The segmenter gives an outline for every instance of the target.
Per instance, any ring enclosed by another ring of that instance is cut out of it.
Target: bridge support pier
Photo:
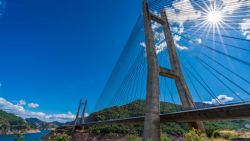
[[[161,20],[163,20],[163,24],[162,24],[164,32],[165,38],[167,44],[169,57],[170,59],[170,63],[172,68],[172,72],[174,73],[176,77],[174,78],[175,82],[178,92],[182,105],[183,109],[194,109],[195,107],[193,100],[187,85],[183,75],[179,59],[177,54],[175,45],[170,29],[169,23],[168,21],[166,12],[164,10],[162,11],[161,12]],[[195,122],[193,122],[189,123],[190,126],[202,132],[206,131],[204,129],[203,123],[199,121]]]
[[[143,4],[144,24],[144,28],[146,45],[146,49],[148,65],[147,84],[146,105],[146,110],[144,122],[144,129],[143,138],[146,139],[151,139],[154,141],[160,141],[160,116],[159,95],[159,68],[157,60],[156,52],[154,46],[154,40],[153,31],[151,25],[151,18],[150,14],[148,10],[148,6],[146,0],[144,0]]]
[[[77,111],[76,117],[74,121],[73,127],[72,128],[71,133],[74,133],[77,126],[80,125],[84,125],[85,121],[85,115],[87,107],[87,101],[86,99],[84,103],[83,104],[82,99],[80,99],[80,101]],[[83,105],[83,109],[81,117],[79,119],[79,116],[82,105]],[[82,126],[82,129],[84,129],[84,126]]]
[[[160,110],[159,87],[159,75],[160,75],[174,79],[182,105],[183,109],[194,109],[195,105],[193,101],[187,85],[182,72],[180,62],[176,50],[174,41],[171,33],[170,28],[167,17],[166,12],[163,10],[160,17],[151,13],[150,12],[148,7],[147,0],[144,0],[143,3],[144,28],[145,35],[146,49],[148,65],[147,84],[146,105],[146,109],[144,123],[144,136],[143,134],[144,139],[152,139],[155,141],[160,141]],[[151,23],[152,20],[162,25],[164,31],[165,39],[167,43],[168,51],[171,65],[171,69],[167,69],[162,67],[159,67],[156,53],[154,45],[154,35]],[[190,126],[204,132],[203,122],[198,121],[188,123]]]

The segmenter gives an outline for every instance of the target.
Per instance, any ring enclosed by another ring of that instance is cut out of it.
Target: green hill
[[[107,108],[98,112],[91,114],[88,120],[96,121],[112,119],[123,118],[133,117],[140,116],[144,115],[145,111],[145,101],[143,100],[139,100],[122,106],[116,106],[109,108]],[[135,134],[142,134],[143,128],[143,124],[138,124],[140,125],[111,125],[95,126],[90,128],[90,132],[99,134],[100,133],[114,133]],[[178,124],[173,122],[169,122],[167,123],[162,123],[161,126],[161,130],[169,134],[176,135],[180,135],[184,133],[188,128],[187,124],[183,123]],[[174,104],[165,102],[161,102],[161,112],[171,112],[176,111],[181,109],[181,106],[179,105]]]
[[[145,111],[145,101],[141,100],[140,100],[121,106],[116,106],[109,108],[107,108],[98,112],[91,114],[88,120],[94,121],[98,121],[112,119],[123,118],[134,117],[144,115]],[[135,133],[137,134],[141,134],[143,130],[143,125],[105,125],[101,126],[95,126],[90,128],[91,133],[120,133],[131,134]],[[246,128],[245,125],[250,123],[249,121],[240,120],[236,120],[234,121],[226,121],[208,122],[204,122],[207,133],[210,135],[216,130],[239,130],[243,128],[247,129]],[[189,129],[186,123],[185,123],[166,122],[168,123],[161,123],[161,131],[172,135],[181,135]],[[161,102],[161,112],[170,112],[177,111],[181,109],[181,106],[179,105],[174,104],[165,102]],[[201,103],[199,103],[199,105],[204,106],[208,106],[210,105],[205,105]]]
[[[23,119],[14,115],[15,114],[11,114],[4,111],[0,110],[0,134],[11,133],[9,132],[18,131],[26,130],[30,129],[30,125]]]
[[[31,127],[39,129],[46,129],[57,128],[58,126],[62,126],[63,124],[64,123],[56,122],[57,121],[51,122],[47,122],[40,120],[36,118],[27,118],[25,119],[27,123],[31,125]]]
[[[90,115],[91,119],[96,121],[101,120],[113,119],[122,118],[133,117],[140,116],[144,115],[145,111],[145,101],[143,100],[138,100],[131,103],[121,106],[116,106],[109,108],[107,108],[98,112],[94,113]],[[177,111],[181,109],[181,106],[179,105],[174,104],[165,102],[161,102],[161,112],[170,112]]]

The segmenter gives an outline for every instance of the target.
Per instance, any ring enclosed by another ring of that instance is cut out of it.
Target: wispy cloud
[[[154,22],[152,25],[152,30],[153,28],[154,34],[155,46],[156,54],[158,54],[165,50],[167,48],[167,44],[165,40],[165,36],[163,31],[158,29],[160,28],[160,27],[158,23]],[[175,45],[175,47],[182,51],[183,50],[188,50],[188,47],[180,45],[178,42],[181,40],[181,36],[175,35],[173,38]],[[185,28],[178,28],[180,29],[175,29],[180,33],[182,33],[184,29]],[[145,48],[146,46],[145,42],[141,42],[140,45],[140,46]]]
[[[212,99],[211,101],[205,101],[202,103],[211,104],[220,104],[219,102],[221,102],[221,104],[226,104],[225,103],[235,100],[233,99],[235,98],[225,95],[218,95],[216,99]]]
[[[47,114],[43,112],[36,112],[28,110],[23,107],[25,105],[20,105],[20,100],[19,103],[15,104],[1,97],[0,98],[0,109],[10,113],[12,113],[23,118],[28,118],[32,117],[33,118],[37,118],[41,120],[50,122],[51,121],[56,121],[63,122],[72,121],[75,117],[75,115],[70,112],[61,114]],[[30,106],[34,108],[39,106],[38,104],[34,103],[29,103],[28,106]]]
[[[223,0],[223,7],[222,12],[228,14],[232,14],[243,6],[248,4],[248,2],[245,2],[248,0]]]
[[[39,106],[39,104],[35,103],[30,103],[29,102],[28,107],[33,108],[38,108]]]
[[[189,0],[180,0],[182,1],[177,1],[173,2],[173,7],[171,7],[165,8],[165,12],[166,12],[168,16],[168,20],[172,23],[177,23],[178,25],[178,27],[174,27],[173,30],[174,30],[180,34],[184,32],[184,23],[189,20],[195,20],[201,17],[201,12],[197,10],[196,11]],[[167,43],[163,40],[165,40],[165,37],[163,31],[158,29],[162,26],[161,25],[155,22],[152,23],[152,28],[154,32],[155,46],[156,52],[157,54],[163,51],[167,48]],[[188,47],[184,46],[185,45],[180,45],[181,38],[182,37],[177,35],[173,37],[176,48],[182,51],[184,50],[188,50]],[[183,10],[182,6],[184,6],[190,10],[189,14],[186,14],[186,10]],[[160,16],[159,13],[155,12],[153,13],[159,16]],[[145,43],[144,43],[140,45],[144,47],[145,47]]]
[[[26,105],[26,101],[24,100],[19,100],[18,105],[22,106],[25,105]]]

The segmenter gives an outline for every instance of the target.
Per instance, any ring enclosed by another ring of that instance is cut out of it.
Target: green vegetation
[[[123,118],[133,117],[140,116],[144,115],[145,110],[144,109],[145,105],[145,101],[141,100],[136,101],[123,106],[117,106],[105,109],[101,111],[91,114],[91,118],[97,121],[112,119]],[[168,135],[175,136],[184,136],[187,138],[191,137],[191,141],[202,140],[208,139],[205,135],[193,130],[189,131],[189,126],[185,123],[181,123],[170,122],[166,123],[161,123],[161,132]],[[130,134],[130,138],[134,138],[138,135],[142,135],[143,130],[143,126],[142,124],[140,125],[103,125],[95,126],[90,128],[90,133],[99,134],[110,134],[114,133],[125,134]],[[246,124],[250,123],[249,121],[236,120],[234,121],[226,121],[208,122],[204,122],[207,134],[209,137],[213,137],[213,136],[217,131],[226,130],[239,130],[243,128],[243,130],[249,130],[245,128]],[[170,112],[178,110],[182,109],[181,108],[181,106],[170,103],[165,102],[161,102],[161,112]],[[223,135],[217,137],[226,138],[232,138],[229,134],[230,137],[226,137]],[[136,135],[134,136],[131,135]]]
[[[240,136],[238,135],[240,134],[235,133],[237,132],[229,131],[214,131],[213,136],[215,138],[223,138],[229,140],[234,139]]]
[[[142,141],[142,138],[136,135],[129,135],[128,137],[128,141]],[[161,134],[160,139],[160,141],[171,141],[171,139],[165,134]],[[145,141],[153,141],[149,139],[147,140]]]
[[[95,121],[112,119],[125,118],[130,117],[143,116],[145,112],[145,101],[141,100],[138,100],[136,101],[123,106],[116,106],[109,108],[103,110],[98,112],[94,113],[91,115],[92,117]],[[179,105],[171,104],[173,103],[162,102],[161,105],[161,112],[172,112],[178,110],[182,109],[181,108]]]
[[[184,139],[185,137],[186,141],[208,141],[209,140],[207,136],[205,135],[207,134],[203,134],[198,131],[194,129],[191,129],[190,131],[184,134]]]
[[[28,131],[26,130],[37,129],[48,129],[55,128],[61,125],[62,125],[62,123],[56,122],[45,122],[40,120],[36,118],[32,118],[22,119],[22,118],[10,113],[8,113],[4,111],[0,110],[0,134],[12,133],[23,132]]]
[[[28,123],[26,123],[26,121],[21,118],[16,116],[13,114],[8,113],[4,111],[0,110],[0,130],[3,131],[11,131],[16,130],[21,131],[25,130],[30,129],[30,127]]]
[[[16,135],[15,133],[14,141],[24,141],[24,135],[21,133],[17,133]]]
[[[204,122],[207,134],[210,137],[214,135],[212,134],[216,131],[223,130],[240,130],[242,129],[247,130],[249,129],[245,129],[245,125],[249,123],[249,121],[243,120],[235,120],[233,121],[225,121],[209,122]]]
[[[136,135],[129,135],[128,137],[128,141],[142,141],[142,139]]]
[[[160,141],[171,141],[171,140],[166,134],[162,134],[161,132]]]
[[[64,124],[60,123],[61,122],[45,122],[40,120],[36,118],[28,118],[26,119],[25,119],[28,124],[33,128],[38,129],[48,129],[55,128]]]
[[[117,106],[105,109],[99,112],[94,113],[90,116],[96,121],[100,121],[103,120],[114,119],[132,117],[140,116],[144,115],[145,111],[144,109],[145,105],[145,101],[141,100],[139,100],[123,106]],[[143,129],[143,125],[98,125],[100,126],[95,126],[90,128],[90,132],[92,133],[99,134],[115,133],[130,134],[142,135]],[[182,135],[188,128],[187,124],[179,124],[172,122],[168,122],[170,123],[165,123],[161,124],[161,131],[168,134],[175,135]],[[180,109],[182,108],[178,105],[173,104],[164,102],[165,103],[161,103],[161,112],[170,112],[175,111]]]
[[[99,133],[106,134],[116,133],[121,134],[135,134],[133,135],[137,134],[142,131],[142,126],[137,126],[139,128],[136,128],[136,126],[128,125],[124,126],[125,125],[104,125],[102,126],[95,126],[90,128],[90,132],[96,134],[101,134]]]
[[[53,134],[53,137],[49,138],[48,141],[70,141],[71,137],[68,135],[64,133],[59,133],[57,134]]]

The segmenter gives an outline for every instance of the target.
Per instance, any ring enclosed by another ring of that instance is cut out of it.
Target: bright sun
[[[217,23],[221,22],[222,18],[222,13],[219,11],[214,10],[210,11],[207,13],[206,20],[210,23],[215,24],[219,24]]]

